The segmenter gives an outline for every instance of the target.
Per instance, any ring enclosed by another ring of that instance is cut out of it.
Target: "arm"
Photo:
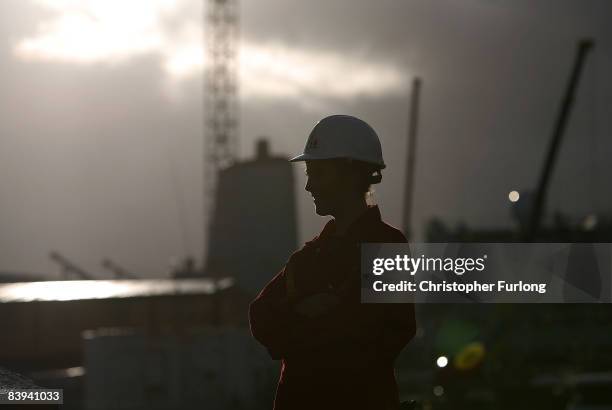
[[[344,343],[351,342],[360,344],[378,339],[382,333],[381,320],[375,315],[371,305],[360,304],[359,295],[360,289],[358,283],[347,281],[341,289],[332,294],[338,301],[337,305],[333,306],[323,313],[308,317],[302,316],[303,320],[292,328],[290,343],[293,351],[313,350],[320,347],[340,342]],[[323,292],[310,297],[313,298],[323,295]]]
[[[384,304],[373,304],[369,305],[379,308],[381,312],[376,316],[380,317],[383,323],[383,331],[379,354],[391,360],[395,360],[402,350],[414,336],[416,333],[416,328],[415,307],[414,303],[388,303]],[[390,238],[386,239],[389,243],[407,243],[407,239],[401,232],[396,230],[392,234]]]
[[[288,333],[290,322],[290,316],[288,300],[286,292],[286,268],[284,268],[269,282],[250,305],[249,310],[249,320],[251,332],[254,338],[267,348],[273,359],[280,359],[286,349],[288,341]]]
[[[393,304],[386,304],[380,305],[382,309],[383,332],[379,350],[380,355],[394,361],[403,349],[414,336],[416,332],[415,307],[413,303],[395,303]]]
[[[251,330],[254,337],[267,348],[271,355],[275,359],[304,351],[311,351],[329,345],[338,343],[375,344],[380,354],[394,359],[415,333],[414,304],[361,304],[360,299],[361,284],[359,280],[348,280],[336,293],[340,300],[340,304],[321,316],[310,318],[293,313],[292,305],[287,294],[287,280],[291,265],[292,257],[286,267],[274,277],[251,304],[249,311]]]
[[[329,345],[342,344],[369,346],[374,348],[373,353],[376,357],[394,361],[404,347],[414,336],[416,329],[414,309],[414,304],[410,303],[394,304],[361,304],[358,300],[351,303],[345,303],[339,308],[320,317],[306,320],[292,327],[288,340],[288,352],[312,351]]]
[[[249,312],[249,319],[251,331],[254,338],[267,348],[272,358],[277,359],[292,353],[309,350],[344,339],[363,338],[372,337],[373,333],[369,326],[364,326],[365,322],[359,319],[364,315],[358,310],[364,310],[357,298],[354,303],[347,303],[346,287],[338,297],[343,299],[341,305],[334,308],[326,314],[312,318],[295,314],[292,304],[287,294],[287,281],[290,276],[290,262],[264,288],[250,305]],[[348,320],[356,322],[351,326],[337,326]]]
[[[367,344],[376,346],[377,356],[382,356],[394,360],[404,347],[413,337],[416,331],[414,303],[362,304],[360,298],[361,290],[360,273],[356,272],[352,279],[347,280],[337,294],[343,299],[339,309],[331,310],[325,315],[304,322],[293,330],[293,335],[292,345],[294,349],[303,350],[312,350],[334,343],[344,343]],[[406,242],[405,237],[397,230],[394,235],[385,240],[394,243],[401,243]]]

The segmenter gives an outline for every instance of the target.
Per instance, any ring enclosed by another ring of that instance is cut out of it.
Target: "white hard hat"
[[[311,132],[304,149],[304,153],[291,159],[290,162],[313,160],[341,158],[352,159],[377,165],[381,169],[385,168],[381,146],[378,136],[372,127],[364,121],[355,117],[347,115],[331,115],[318,122]]]

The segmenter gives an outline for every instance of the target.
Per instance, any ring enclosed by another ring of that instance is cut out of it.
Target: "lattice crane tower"
[[[238,106],[237,102],[238,86],[238,33],[239,27],[238,0],[205,0],[204,23],[205,30],[206,58],[204,81],[204,219],[204,225],[207,233],[211,219],[214,214],[214,203],[217,175],[219,170],[231,164],[236,157],[238,146]]]

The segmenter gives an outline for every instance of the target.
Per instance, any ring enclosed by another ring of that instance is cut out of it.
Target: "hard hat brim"
[[[297,162],[315,160],[334,159],[338,159],[343,158],[345,157],[329,156],[330,157],[322,156],[317,156],[309,154],[304,153],[289,159],[289,162]],[[376,165],[382,169],[386,168],[386,164],[381,164],[354,158],[351,159],[371,163],[375,165]]]
[[[301,154],[299,155],[294,157],[289,160],[289,162],[297,162],[309,160],[323,159],[321,158],[312,156],[312,155],[305,154]]]

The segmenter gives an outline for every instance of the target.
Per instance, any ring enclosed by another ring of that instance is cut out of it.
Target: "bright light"
[[[441,356],[437,358],[436,363],[438,367],[443,368],[447,366],[448,364],[448,358],[445,356]]]
[[[107,281],[70,280],[72,281],[57,281],[35,282],[17,283],[0,286],[0,300],[17,301],[44,300],[63,301],[81,299],[102,298],[115,297],[129,290],[131,282]]]
[[[186,0],[31,0],[48,12],[33,33],[15,43],[14,51],[19,58],[28,61],[48,61],[69,64],[125,64],[136,58],[144,56],[159,56],[162,69],[173,82],[201,78],[205,61],[202,21],[193,17],[202,5]],[[307,49],[276,43],[259,44],[243,42],[239,46],[238,62],[241,94],[244,98],[257,97],[294,99],[305,105],[318,106],[321,98],[352,99],[359,96],[376,97],[383,95],[405,93],[410,72],[383,61],[374,61],[331,50]]]
[[[508,195],[509,200],[514,203],[518,201],[520,197],[520,195],[518,191],[512,190]]]
[[[180,280],[162,279],[140,280],[80,280],[31,282],[0,284],[0,303],[13,302],[44,301],[64,301],[86,299],[121,298],[145,296],[180,294],[212,294],[218,289],[225,289],[235,284],[231,278],[224,278],[216,282],[205,279],[188,279]]]
[[[84,1],[54,0],[36,0],[35,2],[52,12],[50,19],[40,22],[37,33],[18,42],[15,51],[22,59],[81,63],[115,63],[125,60],[134,55],[145,54],[162,47],[163,39],[160,29],[162,15],[174,7],[174,1],[164,0],[92,0]]]
[[[433,388],[433,392],[436,397],[439,397],[443,395],[444,394],[444,390],[443,386],[439,385],[438,385]]]

